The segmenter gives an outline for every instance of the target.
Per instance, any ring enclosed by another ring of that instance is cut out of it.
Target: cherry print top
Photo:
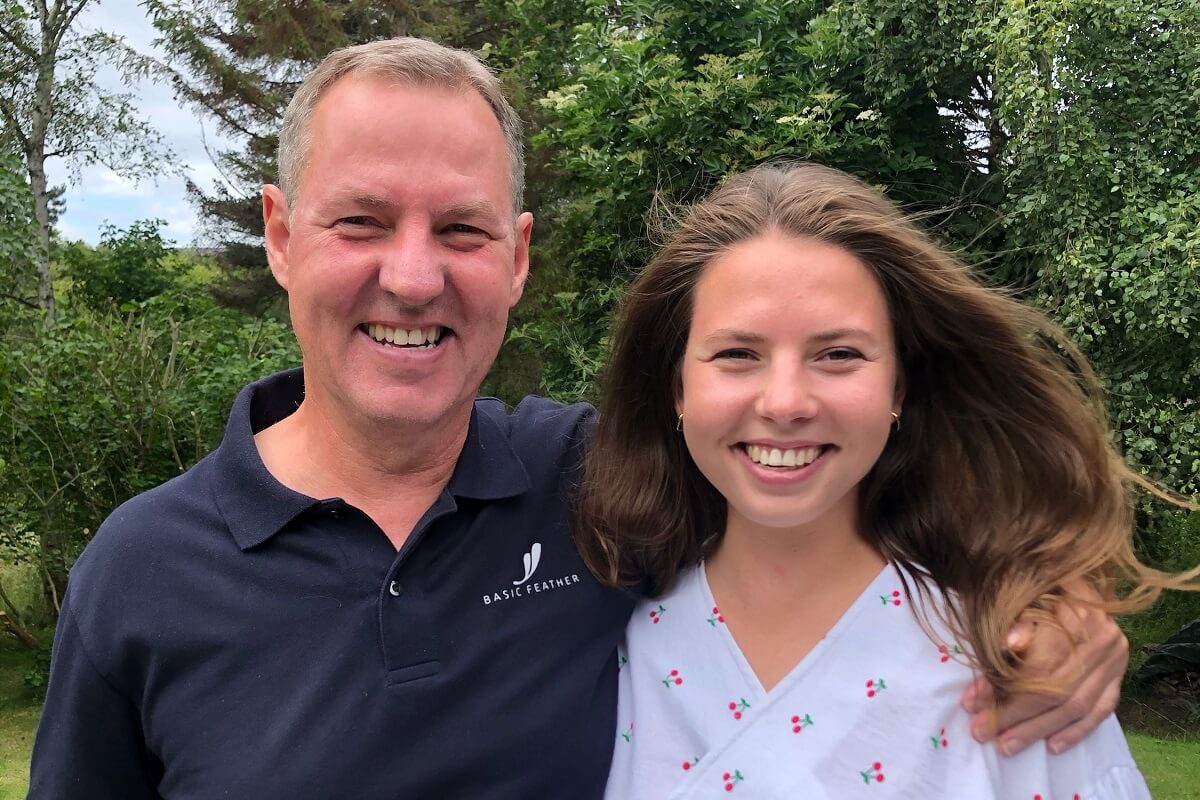
[[[621,653],[618,728],[606,797],[612,800],[737,797],[829,799],[970,797],[977,800],[1145,800],[1150,796],[1114,716],[1108,718],[1080,744],[1057,757],[1037,743],[1011,759],[973,740],[958,700],[973,676],[957,644],[931,641],[918,624],[894,567],[887,566],[810,653],[769,692],[764,691],[727,628],[700,566],[684,574],[670,594],[641,604],[630,621]]]

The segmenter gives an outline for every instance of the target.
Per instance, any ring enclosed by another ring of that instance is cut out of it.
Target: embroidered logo
[[[529,551],[523,554],[523,576],[518,580],[510,580],[511,586],[489,591],[482,595],[482,604],[488,606],[517,598],[525,598],[562,588],[566,588],[580,584],[581,579],[578,573],[572,572],[556,577],[545,578],[544,571],[539,579],[534,577],[540,565],[543,548],[540,542],[533,542]]]
[[[541,557],[541,544],[538,542],[534,542],[530,551],[524,554],[523,558],[524,570],[524,576],[518,581],[513,581],[513,586],[520,586],[527,582],[533,575],[537,568]]]

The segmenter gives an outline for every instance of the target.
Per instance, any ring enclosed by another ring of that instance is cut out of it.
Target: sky
[[[135,183],[121,177],[101,165],[82,169],[78,181],[69,184],[64,197],[66,208],[58,226],[63,239],[97,243],[105,223],[123,228],[140,219],[155,218],[164,220],[163,236],[181,246],[193,244],[198,233],[196,212],[186,196],[183,176],[166,176]],[[220,177],[204,146],[215,151],[230,143],[220,135],[212,118],[200,115],[193,107],[180,105],[167,85],[147,80],[132,88],[138,109],[162,135],[183,171],[201,187],[209,190]],[[155,53],[153,46],[156,33],[136,0],[100,0],[87,7],[76,22],[85,30],[102,30],[125,37],[127,43],[142,52]],[[96,78],[105,88],[114,91],[127,91],[115,69],[106,68]],[[47,164],[52,185],[62,185],[68,182],[68,169],[57,158]]]

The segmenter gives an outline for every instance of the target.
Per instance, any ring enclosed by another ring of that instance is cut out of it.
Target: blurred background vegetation
[[[274,179],[275,132],[297,81],[330,49],[383,36],[414,34],[477,50],[498,70],[530,130],[528,205],[537,217],[531,281],[485,391],[511,401],[531,391],[562,399],[591,398],[605,356],[609,320],[624,286],[652,250],[648,209],[698,198],[730,172],[779,156],[812,159],[859,174],[915,213],[989,279],[1047,310],[1075,336],[1106,380],[1116,439],[1132,464],[1186,496],[1200,496],[1200,5],[1192,0],[753,0],[572,0],[289,0],[149,0],[144,6],[161,35],[161,55],[135,52],[113,34],[74,32],[71,19],[50,20],[40,4],[17,0],[0,12],[0,383],[0,616],[22,674],[13,691],[42,689],[46,640],[72,562],[104,516],[122,500],[183,471],[217,443],[234,392],[255,377],[299,362],[282,297],[265,266],[257,188]],[[182,102],[240,144],[215,155],[226,181],[211,193],[190,187],[205,233],[194,247],[165,242],[154,219],[105,232],[98,246],[61,240],[53,228],[63,189],[45,184],[45,160],[54,157],[101,160],[131,176],[171,168],[150,128],[85,80],[99,59],[130,75],[169,81]],[[1164,763],[1158,797],[1199,778],[1200,689],[1195,668],[1169,680],[1129,688],[1123,717],[1148,734],[1137,755]],[[1145,502],[1139,513],[1138,548],[1144,559],[1169,570],[1200,565],[1200,516]],[[1176,594],[1127,623],[1135,670],[1160,642],[1200,614],[1200,597]],[[68,144],[130,137],[106,152]],[[47,52],[41,30],[62,30],[59,49]]]

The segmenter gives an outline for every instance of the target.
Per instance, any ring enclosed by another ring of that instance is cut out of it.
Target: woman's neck
[[[885,560],[861,535],[853,515],[837,515],[802,529],[773,529],[755,525],[731,512],[723,541],[705,564],[709,586],[733,636],[764,687],[768,690],[794,667],[819,642],[884,567]]]

